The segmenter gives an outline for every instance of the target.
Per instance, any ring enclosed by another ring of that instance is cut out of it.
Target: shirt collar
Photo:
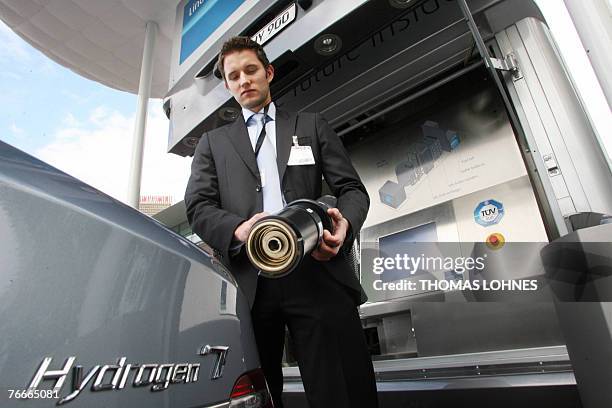
[[[257,113],[263,113],[264,109],[263,107],[259,112],[254,112],[246,108],[242,108],[242,112],[244,121],[248,126],[248,121],[251,117],[253,115]],[[273,122],[275,119],[276,110],[274,102],[270,102],[268,111],[268,115],[271,119]]]

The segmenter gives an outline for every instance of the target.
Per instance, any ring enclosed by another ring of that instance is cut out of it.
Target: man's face
[[[248,49],[230,53],[224,57],[225,85],[232,95],[241,106],[255,112],[259,111],[262,107],[271,101],[269,84],[274,76],[274,70],[271,64],[265,70],[262,63],[258,58],[255,51]]]

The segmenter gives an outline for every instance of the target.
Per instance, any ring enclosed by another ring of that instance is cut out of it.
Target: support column
[[[610,45],[612,42],[612,29],[610,26],[612,19],[612,7],[608,0],[564,0],[566,6],[572,19],[589,59],[608,102],[609,107],[612,107],[612,78],[610,74],[610,70],[612,66],[612,57],[610,51]]]
[[[138,208],[139,202],[144,148],[148,103],[150,95],[153,70],[153,58],[154,54],[156,37],[158,29],[157,23],[149,20],[146,25],[145,41],[144,46],[139,84],[135,127],[134,131],[133,140],[128,189],[128,204],[134,208]]]

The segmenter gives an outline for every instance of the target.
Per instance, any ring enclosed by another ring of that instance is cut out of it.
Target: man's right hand
[[[234,240],[244,243],[247,241],[250,232],[254,224],[260,219],[270,214],[266,212],[261,212],[256,214],[249,219],[243,222],[235,229],[234,234]]]

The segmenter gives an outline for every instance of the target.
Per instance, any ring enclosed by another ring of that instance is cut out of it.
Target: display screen
[[[246,0],[189,0],[184,8],[179,65],[182,64],[220,25]]]
[[[422,255],[429,256],[433,247],[430,243],[438,241],[435,221],[379,238],[379,248],[380,256],[393,258],[397,255],[402,256],[408,252],[416,252],[407,254],[410,256],[418,257]],[[411,277],[411,275],[407,270],[387,269],[382,275],[383,282],[390,282]],[[413,275],[421,274],[428,271],[418,270]]]

